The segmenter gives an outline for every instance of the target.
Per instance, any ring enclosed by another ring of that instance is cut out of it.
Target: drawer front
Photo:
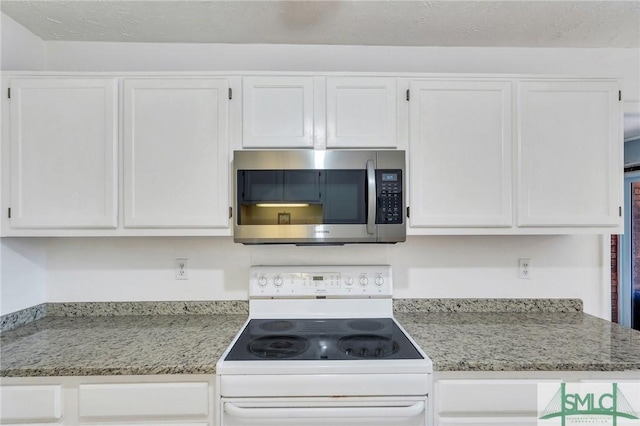
[[[437,426],[538,426],[538,417],[440,417],[436,423]]]
[[[53,422],[62,419],[62,409],[61,386],[57,385],[40,385],[38,386],[0,386],[0,420],[2,423],[21,422]]]
[[[560,383],[562,380],[442,380],[437,382],[434,394],[436,401],[436,409],[439,414],[446,416],[460,414],[482,413],[482,417],[495,414],[499,416],[513,414],[517,416],[535,417],[537,412],[537,385],[541,383]]]
[[[208,383],[150,383],[146,384],[109,384],[79,385],[79,415],[81,419],[96,418],[148,417],[156,418],[187,417],[206,417],[209,413],[210,400],[208,387]]]

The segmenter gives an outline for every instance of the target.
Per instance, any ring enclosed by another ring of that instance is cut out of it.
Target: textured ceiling
[[[45,40],[160,42],[316,44],[424,46],[508,46],[531,47],[640,47],[640,1],[569,1],[549,0],[527,1],[241,1],[191,0],[170,1],[90,0],[58,1],[54,0],[1,0],[0,10]]]

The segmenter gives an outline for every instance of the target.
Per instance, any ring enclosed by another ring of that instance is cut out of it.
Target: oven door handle
[[[366,167],[367,172],[368,194],[368,215],[367,219],[366,230],[368,234],[375,234],[375,228],[376,204],[377,201],[376,182],[374,160],[367,160]]]
[[[410,406],[366,407],[361,406],[355,407],[283,407],[267,408],[263,407],[255,408],[245,408],[228,402],[224,404],[224,411],[233,417],[242,418],[325,418],[381,417],[408,418],[414,417],[425,411],[425,405],[424,401],[419,401]]]

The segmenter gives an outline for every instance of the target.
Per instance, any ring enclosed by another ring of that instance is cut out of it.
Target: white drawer
[[[452,415],[458,414],[481,413],[489,417],[493,414],[501,415],[514,414],[518,416],[535,416],[537,412],[537,384],[542,383],[560,383],[562,380],[441,380],[437,382],[434,394],[436,401],[436,409],[439,414]]]
[[[488,417],[484,418],[476,417],[440,417],[436,423],[437,426],[537,426],[539,423],[538,417]]]
[[[52,422],[60,420],[62,416],[61,386],[57,385],[39,385],[35,386],[0,386],[0,420],[3,423],[20,422]]]
[[[79,385],[79,415],[81,419],[95,418],[148,417],[158,418],[185,417],[205,417],[209,415],[210,398],[208,390],[208,383],[157,383],[135,384],[111,384]]]

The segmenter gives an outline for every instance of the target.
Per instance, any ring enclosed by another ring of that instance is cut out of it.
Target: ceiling
[[[0,10],[44,40],[139,42],[318,44],[337,45],[440,46],[545,47],[640,47],[640,0],[630,1],[571,1],[549,0],[525,1],[459,1],[455,0],[443,1],[248,1],[186,0],[169,1],[151,0],[36,0],[1,0]]]

